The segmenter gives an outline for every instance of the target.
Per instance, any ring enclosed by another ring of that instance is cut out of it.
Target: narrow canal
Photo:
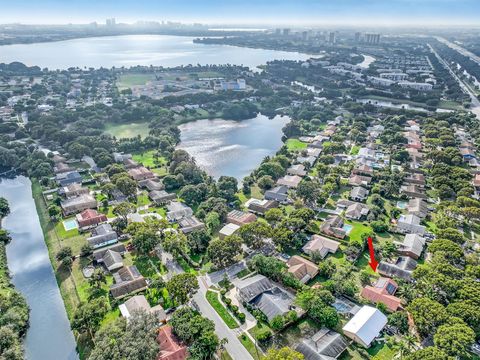
[[[12,212],[3,221],[3,227],[10,232],[12,239],[11,243],[7,246],[7,260],[13,283],[16,287],[25,297],[30,308],[30,327],[25,338],[25,351],[27,360],[73,360],[78,359],[74,337],[72,332],[49,258],[31,190],[31,183],[28,178],[21,176],[14,179],[0,179],[0,197],[7,198]]]

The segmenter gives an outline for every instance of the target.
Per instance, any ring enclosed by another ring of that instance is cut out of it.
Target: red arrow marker
[[[369,249],[370,259],[369,265],[370,265],[375,273],[378,265],[378,263],[375,259],[375,255],[374,250],[373,241],[371,237],[368,237],[368,245]]]

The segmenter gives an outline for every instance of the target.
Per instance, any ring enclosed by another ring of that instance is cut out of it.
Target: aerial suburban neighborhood
[[[193,360],[362,360],[468,360],[480,359],[480,128],[480,46],[477,28],[394,28],[271,26],[260,29],[214,28],[199,23],[155,22],[122,23],[109,16],[104,24],[38,25],[0,24],[0,359]],[[306,7],[301,0],[295,9]]]

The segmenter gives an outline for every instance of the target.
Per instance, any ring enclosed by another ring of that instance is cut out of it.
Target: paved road
[[[476,115],[477,119],[480,119],[480,101],[475,95],[464,83],[455,73],[450,67],[446,61],[436,52],[430,44],[428,45],[439,61],[450,73],[458,83],[464,92],[470,96],[471,100],[471,105],[469,110]]]
[[[225,347],[230,356],[235,360],[252,360],[254,359],[238,339],[241,331],[237,329],[230,329],[223,321],[216,312],[210,305],[206,299],[205,295],[206,295],[207,288],[203,278],[199,277],[200,290],[192,297],[197,304],[201,314],[214,322],[215,326],[215,332],[220,339],[226,338],[228,341]]]
[[[449,47],[454,50],[455,50],[461,54],[468,57],[472,60],[476,62],[480,65],[480,57],[466,49],[442,37],[436,37],[436,39]]]

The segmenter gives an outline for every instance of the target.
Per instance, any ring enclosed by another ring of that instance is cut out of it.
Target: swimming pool
[[[65,230],[68,231],[73,230],[78,228],[78,225],[75,219],[69,219],[64,221],[63,220],[63,225]]]
[[[403,210],[404,209],[407,207],[408,203],[407,201],[398,201],[396,205],[397,207],[398,208]]]
[[[344,224],[343,227],[344,230],[347,236],[350,233],[353,228],[353,226],[348,224]]]

